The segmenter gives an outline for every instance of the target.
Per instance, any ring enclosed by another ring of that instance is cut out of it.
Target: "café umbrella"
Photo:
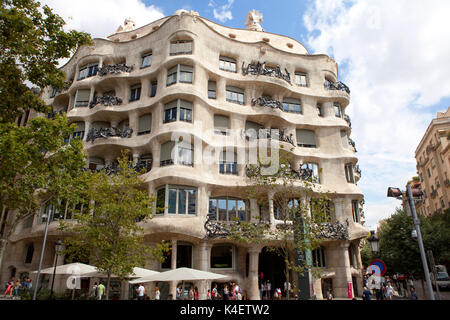
[[[148,276],[129,281],[129,283],[133,284],[149,282],[156,281],[182,281],[182,286],[184,289],[184,281],[190,281],[211,280],[215,280],[228,278],[228,276],[220,274],[205,271],[189,268],[179,268],[163,272],[150,276]]]

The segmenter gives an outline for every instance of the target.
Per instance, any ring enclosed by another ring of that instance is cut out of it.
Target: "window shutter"
[[[165,143],[164,142],[161,146],[160,159],[161,163],[162,161],[173,160],[172,157],[172,151],[175,146],[175,142],[173,141],[169,141]]]
[[[90,89],[80,89],[78,90],[77,91],[76,98],[76,102],[77,104],[81,102],[81,103],[85,102],[89,102],[90,94]]]
[[[297,143],[298,145],[302,144],[303,145],[316,146],[316,139],[314,131],[302,129],[297,129]]]
[[[183,108],[192,110],[193,108],[193,103],[189,101],[184,100],[180,100],[180,107]]]
[[[147,132],[151,131],[152,114],[145,114],[139,118],[138,128],[138,132],[140,133],[143,132]]]
[[[299,99],[291,98],[288,97],[283,99],[283,103],[287,103],[292,104],[301,105],[301,101]]]
[[[227,131],[229,128],[229,117],[222,115],[214,115],[214,129],[216,129],[222,131]]]

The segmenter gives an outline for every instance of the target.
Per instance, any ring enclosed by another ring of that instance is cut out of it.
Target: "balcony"
[[[430,194],[431,198],[434,199],[437,195],[437,190],[433,190]]]
[[[243,75],[249,75],[247,74],[257,75],[261,75],[278,78],[284,80],[290,84],[292,85],[290,73],[285,68],[285,74],[283,74],[279,65],[275,67],[266,66],[264,61],[263,63],[259,62],[258,62],[254,64],[249,63],[246,68],[245,66],[245,62],[243,62],[242,67],[242,71]]]
[[[128,66],[125,64],[116,64],[112,65],[106,65],[99,69],[98,71],[98,75],[101,77],[102,77],[109,74],[117,74],[125,72],[129,73],[130,72],[133,70],[133,66]]]
[[[100,138],[104,138],[106,139],[110,137],[114,137],[129,138],[131,137],[133,131],[132,129],[128,127],[122,130],[118,128],[114,127],[110,127],[112,128],[99,128],[101,129],[91,128],[89,131],[87,135],[86,141],[88,142],[90,141],[94,142],[96,139]]]
[[[251,134],[251,131],[247,132],[246,130],[241,130],[241,137],[248,140],[252,139],[274,139],[283,142],[289,143],[293,145],[294,147],[296,146],[293,139],[293,135],[292,133],[288,135],[285,133],[286,129],[284,128],[277,132],[273,133],[272,134],[272,130],[268,129],[259,129],[259,132],[255,135]]]
[[[89,108],[91,109],[97,105],[100,104],[106,106],[116,106],[121,105],[122,101],[123,103],[122,99],[112,95],[104,95],[102,96],[95,96],[93,99],[89,104]]]
[[[348,140],[349,145],[351,145],[354,149],[355,154],[357,151],[355,142],[350,138]]]
[[[324,82],[324,86],[326,90],[338,90],[348,92],[346,93],[350,94],[350,88],[340,81],[333,83],[327,80]]]
[[[349,115],[345,114],[344,117],[344,119],[348,124],[351,129],[351,119]]]

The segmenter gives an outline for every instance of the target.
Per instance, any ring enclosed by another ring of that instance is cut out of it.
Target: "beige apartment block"
[[[450,206],[450,182],[449,178],[450,172],[450,141],[448,135],[450,131],[450,106],[446,112],[438,112],[436,118],[431,121],[415,152],[415,157],[417,164],[417,170],[420,180],[421,188],[424,193],[423,199],[417,207],[417,211],[425,216],[430,216],[434,214],[441,213]]]
[[[361,174],[357,162],[355,145],[351,138],[351,118],[345,113],[350,97],[350,90],[338,80],[338,66],[332,58],[323,54],[310,54],[304,46],[295,39],[261,30],[261,14],[255,11],[249,14],[245,29],[236,29],[216,24],[191,11],[180,10],[171,15],[136,29],[131,18],[113,34],[105,39],[94,39],[94,45],[81,47],[62,68],[68,79],[67,87],[61,89],[47,88],[42,93],[44,100],[53,107],[53,113],[65,112],[70,121],[79,125],[73,136],[83,139],[90,169],[112,168],[122,150],[129,149],[133,160],[148,170],[142,177],[149,193],[156,196],[158,206],[167,208],[144,225],[148,245],[164,240],[172,242],[171,258],[162,263],[150,263],[147,267],[158,272],[183,266],[224,274],[243,288],[250,299],[260,299],[259,275],[272,282],[272,291],[284,285],[283,260],[261,246],[245,245],[213,237],[205,222],[212,220],[226,222],[237,216],[241,219],[253,220],[261,216],[275,227],[280,221],[268,195],[269,212],[261,212],[256,199],[242,199],[238,188],[250,184],[246,172],[248,144],[243,137],[252,129],[279,129],[283,134],[271,137],[292,148],[293,168],[299,169],[306,166],[312,170],[316,180],[314,187],[316,193],[329,192],[334,209],[331,217],[330,234],[319,249],[312,253],[314,264],[321,269],[321,278],[312,278],[313,292],[319,300],[331,288],[335,297],[345,298],[362,294],[362,266],[360,254],[360,241],[369,234],[362,215],[363,195],[357,184]],[[44,202],[40,214],[18,228],[7,250],[1,276],[2,284],[11,275],[22,276],[38,268],[45,224],[41,217],[48,209]],[[55,255],[53,242],[65,236],[57,230],[58,220],[50,223],[48,241],[43,267],[52,267]],[[116,282],[113,292],[116,297],[125,299],[133,292],[126,282]],[[161,285],[162,298],[174,292],[176,283]],[[197,282],[201,298],[205,298],[209,284]],[[58,276],[54,287],[64,291],[65,279]],[[209,148],[214,161],[206,161],[203,154]],[[148,290],[152,297],[155,284],[148,284]],[[51,278],[46,276],[43,284],[51,284]],[[61,212],[58,219],[71,219]],[[91,284],[83,279],[82,286],[86,288]],[[57,264],[64,264],[64,259],[60,256]],[[434,144],[444,151],[444,144]],[[446,188],[443,178],[440,190]]]

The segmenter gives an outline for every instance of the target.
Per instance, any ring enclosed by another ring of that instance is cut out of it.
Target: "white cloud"
[[[442,99],[450,96],[450,78],[447,73],[450,68],[450,28],[444,27],[450,8],[450,2],[446,0],[438,0],[430,2],[405,0],[390,1],[386,0],[372,1],[316,0],[304,15],[303,20],[309,32],[307,43],[315,53],[326,53],[333,56],[340,67],[339,76],[351,89],[351,103],[346,111],[352,118],[352,137],[356,143],[360,165],[362,170],[362,178],[359,184],[366,197],[366,218],[371,221],[388,217],[399,203],[386,198],[387,186],[397,186],[404,188],[406,181],[416,174],[414,152],[429,123],[437,115],[428,108]],[[446,110],[448,106],[443,104],[441,110]]]
[[[136,26],[140,27],[163,17],[164,15],[161,9],[154,6],[147,6],[140,0],[79,0],[72,2],[58,0],[41,0],[42,5],[46,4],[50,7],[65,20],[68,29],[87,32],[91,34],[93,38],[104,38],[114,33],[120,25],[122,25],[125,19],[130,17],[136,22]]]
[[[214,17],[223,23],[227,21],[227,20],[231,20],[233,19],[231,10],[230,10],[234,2],[234,0],[227,0],[226,4],[219,7],[219,9],[214,8],[213,11]],[[218,5],[212,0],[210,0],[208,4],[209,7],[215,7]]]

